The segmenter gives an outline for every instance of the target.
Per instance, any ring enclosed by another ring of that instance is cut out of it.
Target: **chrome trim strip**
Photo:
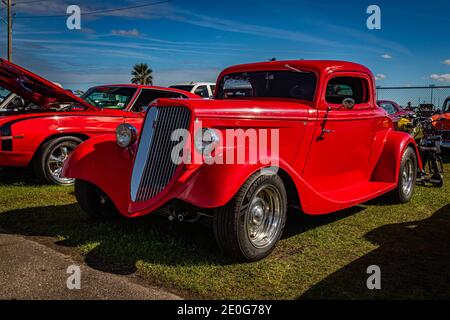
[[[153,126],[155,121],[158,117],[159,111],[157,108],[150,108],[147,114],[145,124],[140,139],[137,154],[134,163],[131,182],[131,199],[134,203],[136,200],[140,185],[142,175],[145,168],[147,164],[148,156],[150,152],[150,147],[152,143],[153,138],[154,130]]]

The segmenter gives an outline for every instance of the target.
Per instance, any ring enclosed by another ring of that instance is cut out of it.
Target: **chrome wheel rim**
[[[50,174],[54,179],[60,183],[67,184],[72,183],[74,179],[61,177],[64,164],[70,154],[75,148],[66,144],[61,144],[54,148],[51,152],[48,158],[47,163],[47,167]]]
[[[407,159],[403,167],[402,174],[402,190],[405,195],[409,195],[411,192],[413,188],[415,170],[414,168],[414,164],[412,159]]]
[[[257,248],[264,248],[273,244],[277,239],[281,226],[282,207],[280,194],[277,189],[271,186],[264,186],[256,191],[249,205],[245,219],[245,223],[247,235],[252,245]]]

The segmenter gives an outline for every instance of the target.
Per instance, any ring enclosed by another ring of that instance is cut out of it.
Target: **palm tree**
[[[148,85],[152,85],[153,83],[153,78],[152,74],[153,70],[149,68],[149,67],[146,63],[135,64],[131,73],[133,77],[130,81],[134,84]]]

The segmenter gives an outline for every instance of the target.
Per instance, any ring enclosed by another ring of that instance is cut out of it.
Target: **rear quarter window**
[[[326,97],[325,95],[326,102],[333,104],[342,104],[343,100],[350,98],[354,99],[356,104],[368,103],[369,99],[369,85],[366,79],[356,77],[337,77],[333,78],[328,82],[326,90]]]

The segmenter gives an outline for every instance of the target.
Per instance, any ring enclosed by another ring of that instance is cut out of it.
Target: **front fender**
[[[117,144],[114,136],[110,135],[102,135],[88,140],[82,144],[72,152],[65,164],[63,170],[63,176],[69,178],[73,178],[86,181],[95,185],[108,195],[122,214],[126,214],[129,200],[129,188],[124,186],[129,186],[133,161],[133,157],[129,149],[120,148]]]
[[[240,165],[222,164],[220,165],[203,165],[195,171],[182,191],[177,198],[199,207],[208,208],[213,208],[222,206],[229,202],[231,199],[250,176],[261,168],[261,165]]]
[[[383,182],[398,183],[398,179],[401,159],[405,150],[408,146],[412,146],[416,154],[419,169],[422,169],[422,163],[417,145],[412,137],[405,132],[390,130],[386,136],[385,142],[380,156],[371,176],[371,181],[378,182]]]

